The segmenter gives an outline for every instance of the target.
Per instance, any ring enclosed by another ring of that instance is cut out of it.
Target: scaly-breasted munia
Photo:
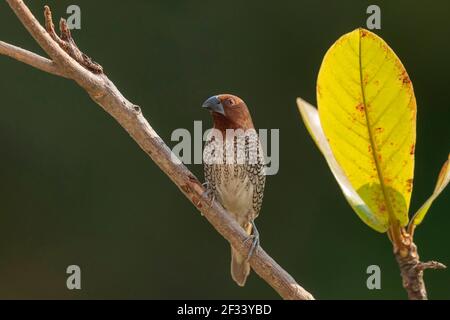
[[[248,257],[244,257],[231,247],[231,274],[234,281],[240,286],[244,286],[250,271],[248,260],[259,242],[259,235],[253,220],[258,216],[262,203],[265,182],[264,163],[264,158],[261,146],[248,109],[243,100],[236,96],[228,94],[220,94],[209,98],[204,102],[203,107],[209,110],[212,115],[214,127],[205,144],[204,155],[204,173],[208,191],[231,215],[246,232],[253,243]]]

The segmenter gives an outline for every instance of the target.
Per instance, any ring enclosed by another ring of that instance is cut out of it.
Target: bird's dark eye
[[[234,104],[234,100],[230,98],[228,98],[226,102],[228,106],[229,104],[230,106]]]

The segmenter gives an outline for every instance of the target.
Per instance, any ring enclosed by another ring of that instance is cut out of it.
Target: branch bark
[[[445,265],[439,262],[435,261],[421,262],[418,252],[417,247],[413,241],[413,232],[409,233],[403,229],[399,229],[400,238],[397,242],[393,241],[394,255],[399,266],[403,285],[407,293],[410,300],[427,300],[428,298],[425,284],[423,276],[424,276],[424,270],[429,269],[446,269]]]
[[[251,245],[250,241],[245,242],[247,236],[244,231],[218,203],[210,201],[198,179],[183,164],[177,164],[172,161],[172,152],[150,125],[141,112],[141,108],[127,100],[103,72],[100,66],[79,51],[65,26],[65,21],[61,19],[60,26],[62,34],[60,38],[53,32],[50,11],[47,6],[45,12],[47,31],[42,27],[22,0],[6,0],[11,8],[28,31],[42,48],[49,56],[51,60],[14,46],[0,42],[0,53],[8,56],[44,71],[60,76],[75,80],[89,95],[94,101],[119,122],[119,123],[160,168],[178,187],[181,191],[197,208],[222,236],[243,256],[247,256]],[[249,261],[253,270],[285,299],[313,300],[313,296],[301,286],[259,246],[253,254]]]
[[[66,75],[60,71],[60,68],[52,61],[46,58],[29,51],[23,49],[4,42],[0,40],[0,54],[8,56],[14,59],[24,63],[32,66],[40,70],[62,77],[66,77]]]

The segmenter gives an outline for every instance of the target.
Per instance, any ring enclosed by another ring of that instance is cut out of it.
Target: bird
[[[205,181],[207,192],[212,198],[218,201],[246,232],[252,241],[251,249],[247,257],[241,255],[231,246],[231,277],[240,286],[244,286],[250,271],[249,259],[259,244],[259,234],[254,221],[259,214],[262,205],[265,183],[265,171],[264,154],[247,105],[241,98],[231,94],[219,94],[209,98],[202,104],[203,108],[210,111],[213,122],[213,128],[206,139],[203,155]]]

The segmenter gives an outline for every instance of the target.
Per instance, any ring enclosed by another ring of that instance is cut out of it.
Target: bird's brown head
[[[249,111],[244,101],[239,97],[229,94],[219,94],[209,98],[203,103],[202,107],[210,111],[212,115],[214,124],[214,128],[223,131],[227,129],[243,129],[245,130],[254,128]]]

